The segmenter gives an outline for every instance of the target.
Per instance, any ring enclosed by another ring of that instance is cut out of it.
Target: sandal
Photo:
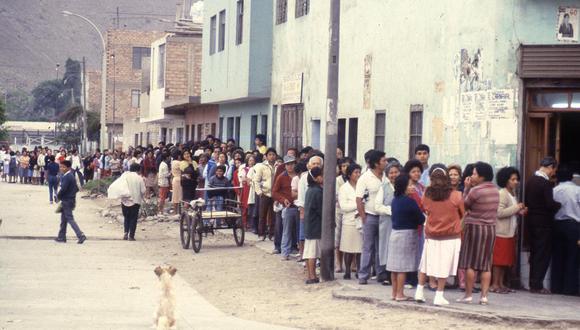
[[[488,291],[494,293],[499,294],[506,294],[509,292],[505,289],[501,288],[494,288],[496,289],[491,289]]]
[[[471,297],[464,297],[462,298],[456,299],[456,302],[461,303],[467,304],[471,304],[473,300],[473,298]]]
[[[480,305],[488,305],[488,298],[486,297],[481,297],[480,300]]]
[[[547,295],[551,294],[550,290],[549,290],[545,288],[538,290],[537,289],[531,290],[530,289],[530,293],[538,294]]]
[[[413,298],[408,296],[404,296],[403,298],[396,298],[395,301],[400,302],[410,301],[414,300]]]

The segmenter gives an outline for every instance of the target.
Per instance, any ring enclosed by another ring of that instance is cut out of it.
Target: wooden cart
[[[183,202],[180,220],[180,232],[181,244],[184,249],[189,249],[190,244],[196,254],[200,252],[202,244],[202,239],[210,234],[214,235],[217,230],[233,230],[234,239],[237,246],[244,246],[245,230],[242,219],[242,214],[240,202],[228,199],[222,200],[211,200],[206,204],[202,198],[189,203]]]

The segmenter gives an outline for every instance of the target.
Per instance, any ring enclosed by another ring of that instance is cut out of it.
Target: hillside
[[[56,78],[56,63],[60,63],[59,75],[62,77],[65,62],[68,57],[80,59],[85,56],[88,62],[87,69],[100,69],[101,57],[101,44],[98,35],[89,24],[76,17],[65,17],[60,13],[65,10],[80,14],[92,20],[104,34],[107,29],[116,27],[117,7],[119,7],[119,26],[126,29],[163,31],[172,26],[172,23],[159,21],[159,19],[174,21],[177,0],[162,1],[154,0],[2,0],[0,6],[0,91],[18,89],[31,90],[39,81]]]

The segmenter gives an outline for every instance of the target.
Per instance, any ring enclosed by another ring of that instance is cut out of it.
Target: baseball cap
[[[291,156],[287,156],[289,155],[285,156],[284,155],[283,160],[284,164],[286,164],[296,162],[296,161],[295,157]]]

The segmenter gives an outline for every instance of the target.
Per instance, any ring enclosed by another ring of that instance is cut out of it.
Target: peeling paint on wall
[[[371,86],[372,64],[372,54],[367,54],[364,59],[364,75],[363,98],[363,109],[367,110],[371,108]]]

